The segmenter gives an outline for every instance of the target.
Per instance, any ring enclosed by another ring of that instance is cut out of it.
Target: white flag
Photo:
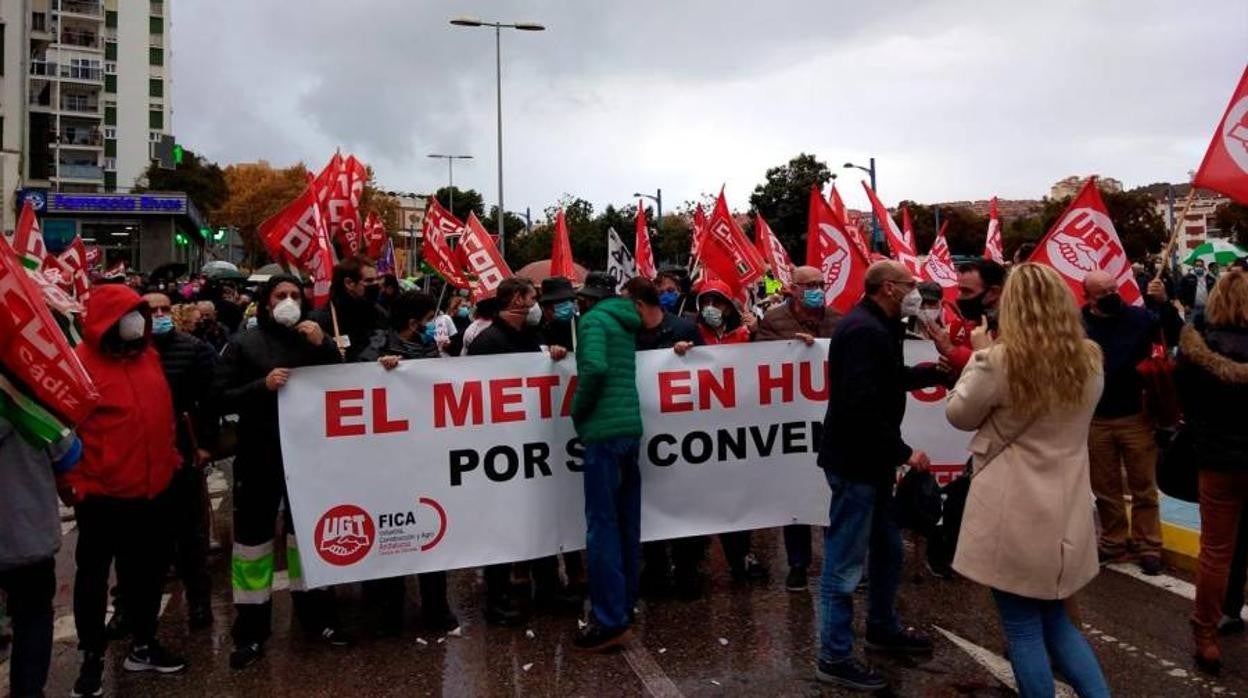
[[[621,292],[626,282],[637,275],[637,270],[634,256],[625,245],[615,230],[611,228],[608,232],[608,260],[607,271],[615,279],[617,292]]]

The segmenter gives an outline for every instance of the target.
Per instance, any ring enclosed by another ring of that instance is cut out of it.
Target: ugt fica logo
[[[315,539],[316,549],[321,558],[332,565],[343,566],[354,564],[366,556],[372,547],[376,536],[375,526],[370,515],[358,506],[351,504],[342,504],[332,508],[322,515],[315,528]]]

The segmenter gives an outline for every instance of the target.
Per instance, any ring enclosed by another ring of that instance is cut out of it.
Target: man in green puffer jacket
[[[638,463],[642,426],[635,374],[635,341],[642,321],[633,301],[615,296],[610,286],[594,288],[602,296],[579,322],[577,352],[578,382],[572,405],[572,417],[579,437],[585,446],[583,474],[587,528],[587,550],[591,621],[574,643],[581,649],[600,652],[623,644],[628,640],[632,609],[638,595],[640,548],[640,472]]]

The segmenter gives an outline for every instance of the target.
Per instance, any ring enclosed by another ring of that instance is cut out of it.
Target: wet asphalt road
[[[462,625],[462,638],[422,634],[415,583],[409,583],[408,623],[398,639],[373,637],[357,584],[337,591],[344,622],[357,641],[351,648],[330,648],[308,640],[292,622],[289,595],[280,591],[275,598],[274,631],[263,660],[244,672],[230,671],[228,552],[213,556],[215,626],[190,634],[179,583],[170,582],[159,631],[163,642],[189,659],[188,671],[174,676],[127,675],[120,667],[127,643],[110,646],[104,685],[109,695],[140,696],[437,696],[554,695],[565,696],[794,696],[843,695],[814,681],[813,664],[817,649],[817,576],[806,593],[785,592],[783,546],[779,530],[755,532],[755,551],[773,572],[769,582],[738,586],[729,579],[718,544],[711,545],[704,598],[693,602],[659,598],[644,602],[635,645],[625,652],[603,656],[577,653],[570,643],[576,631],[576,615],[537,615],[522,628],[488,628],[481,614],[483,585],[475,571],[453,572],[451,598]],[[1212,680],[1192,667],[1187,619],[1191,606],[1184,589],[1185,574],[1170,570],[1165,581],[1178,589],[1166,590],[1116,570],[1105,570],[1079,597],[1081,622],[1099,656],[1115,696],[1163,696],[1248,695],[1248,639],[1242,636],[1225,640],[1223,675]],[[899,604],[904,620],[935,635],[936,647],[931,659],[916,661],[872,657],[893,681],[888,696],[1009,696],[1002,638],[987,590],[964,580],[941,580],[925,575],[910,550]],[[57,628],[49,696],[68,695],[77,671],[71,597],[75,534],[70,521],[58,565]],[[218,538],[228,543],[229,498],[223,477],[212,479]],[[7,693],[7,666],[0,665],[0,695]]]

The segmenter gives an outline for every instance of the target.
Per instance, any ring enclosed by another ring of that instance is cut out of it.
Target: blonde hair
[[[1248,273],[1228,273],[1221,277],[1210,294],[1205,309],[1205,319],[1210,325],[1221,326],[1248,327]]]
[[[172,306],[171,315],[176,328],[180,331],[186,333],[190,333],[194,330],[199,318],[200,312],[195,303],[185,303]]]
[[[1087,339],[1081,316],[1073,295],[1060,275],[1048,267],[1026,262],[1015,267],[1007,278],[1000,303],[999,341],[1003,349],[1010,400],[1015,409],[1028,416],[1040,415],[1077,404],[1081,401],[1086,383],[1101,370],[1102,355],[1099,346]]]

